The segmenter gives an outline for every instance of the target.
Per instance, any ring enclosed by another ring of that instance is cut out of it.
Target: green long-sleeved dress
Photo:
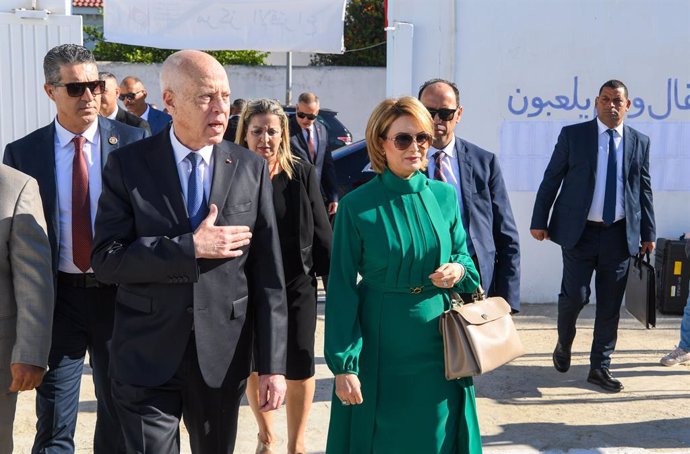
[[[344,407],[333,393],[327,450],[327,454],[475,454],[482,452],[472,378],[448,381],[444,377],[443,346],[438,324],[439,316],[449,306],[448,290],[435,287],[428,277],[442,263],[459,262],[467,269],[464,278],[454,286],[458,292],[472,292],[479,284],[478,272],[467,252],[456,192],[450,185],[432,180],[418,172],[409,179],[401,179],[387,170],[342,199],[336,218],[326,308],[325,355],[328,366],[334,374],[353,373],[358,375],[362,386],[364,404]],[[363,279],[357,282],[358,272]]]

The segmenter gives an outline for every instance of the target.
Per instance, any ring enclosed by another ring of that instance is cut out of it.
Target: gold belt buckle
[[[418,287],[414,287],[410,288],[410,293],[413,294],[420,294],[424,288],[424,286],[416,286]]]

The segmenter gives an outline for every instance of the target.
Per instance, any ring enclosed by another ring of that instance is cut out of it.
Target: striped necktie
[[[437,151],[433,156],[435,164],[434,175],[434,179],[441,181],[446,182],[447,180],[442,170],[443,162],[446,155],[444,151]]]

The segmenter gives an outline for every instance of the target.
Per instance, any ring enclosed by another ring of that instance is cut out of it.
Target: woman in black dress
[[[266,99],[250,101],[242,112],[238,126],[237,142],[267,160],[273,187],[273,198],[281,245],[288,307],[287,378],[286,406],[288,425],[288,454],[305,453],[304,440],[307,419],[315,391],[314,366],[314,340],[316,324],[316,276],[328,275],[332,232],[322,199],[315,169],[312,165],[297,158],[290,151],[288,119],[279,103]],[[271,412],[262,412],[258,400],[258,375],[254,372],[248,380],[247,397],[259,426],[257,453],[273,453],[271,446],[275,440]]]

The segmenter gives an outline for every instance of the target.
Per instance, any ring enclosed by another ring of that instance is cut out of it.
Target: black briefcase
[[[646,254],[646,262],[640,254],[630,258],[628,277],[625,295],[625,309],[648,329],[655,326],[656,322],[656,296],[655,271],[650,262],[649,254]]]
[[[656,272],[657,294],[657,309],[663,314],[682,315],[688,299],[690,276],[690,259],[686,254],[686,240],[676,240],[661,238],[657,238],[657,246],[655,250],[655,260],[654,265]]]

